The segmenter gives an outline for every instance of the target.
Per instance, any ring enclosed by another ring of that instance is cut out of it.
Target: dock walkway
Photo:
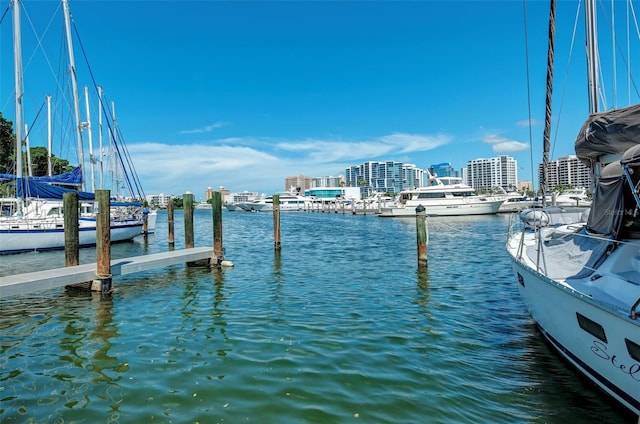
[[[0,298],[61,287],[69,285],[82,283],[96,279],[96,263],[74,266],[0,277]],[[120,259],[112,260],[110,265],[112,277],[144,271],[160,267],[164,267],[181,263],[194,262],[213,258],[213,247],[198,247]]]

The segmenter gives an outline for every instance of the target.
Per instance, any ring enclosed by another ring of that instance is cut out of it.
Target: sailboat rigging
[[[80,227],[80,246],[95,245],[96,229],[94,198],[95,185],[94,165],[97,161],[93,151],[88,89],[85,89],[86,121],[81,121],[80,101],[77,82],[78,72],[75,62],[71,34],[71,22],[68,0],[62,0],[65,33],[71,85],[73,112],[73,130],[77,145],[78,165],[70,171],[57,175],[52,173],[51,158],[52,144],[50,110],[51,97],[47,96],[48,123],[47,153],[47,176],[35,177],[24,172],[24,150],[29,153],[29,145],[24,146],[28,135],[24,125],[24,79],[22,59],[21,20],[21,0],[13,0],[13,31],[15,90],[15,174],[5,173],[0,175],[0,181],[11,181],[15,188],[14,205],[8,208],[9,212],[0,217],[0,254],[37,250],[59,249],[64,247],[64,220],[62,216],[62,194],[69,191],[76,191],[82,204]],[[129,240],[142,233],[143,226],[143,198],[139,193],[136,197],[132,192],[127,196],[112,191],[111,230],[111,240],[115,242]],[[107,120],[110,129],[109,146],[117,151],[118,170],[127,173],[127,163],[122,161],[120,142],[115,136],[112,124]],[[88,133],[91,186],[87,192],[83,131]],[[100,106],[102,112],[102,98],[99,98]],[[4,204],[9,200],[3,199]]]

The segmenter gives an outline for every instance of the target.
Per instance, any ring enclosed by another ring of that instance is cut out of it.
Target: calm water
[[[635,421],[605,400],[552,353],[539,336],[518,295],[504,246],[508,216],[430,218],[429,271],[417,271],[415,219],[392,219],[324,213],[283,213],[281,217],[282,254],[273,253],[273,215],[223,212],[225,257],[236,265],[224,270],[177,266],[116,278],[114,293],[107,295],[67,292],[62,289],[0,300],[0,422],[169,423],[344,423],[622,423]],[[0,275],[63,266],[62,251],[0,257]],[[168,250],[166,213],[160,212],[156,236],[112,247],[113,258]],[[212,245],[211,211],[195,211],[196,246]],[[182,213],[176,212],[176,248],[183,248]],[[83,249],[81,262],[95,262],[95,250]]]

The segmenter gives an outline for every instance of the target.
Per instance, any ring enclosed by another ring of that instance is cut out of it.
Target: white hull
[[[293,204],[281,203],[279,209],[282,212],[288,212],[303,211],[307,210],[307,205],[299,204],[297,203]],[[263,203],[261,204],[256,204],[252,205],[252,211],[261,212],[273,212],[273,203]]]
[[[472,202],[448,202],[430,203],[426,201],[421,205],[425,207],[427,216],[456,216],[473,215],[496,214],[504,200],[487,200],[483,201],[478,199]],[[406,206],[386,207],[381,208],[379,217],[416,217],[416,212],[415,210],[418,205],[415,206],[407,204]]]
[[[63,249],[65,245],[64,226],[63,221],[59,219],[30,221],[24,220],[19,221],[10,219],[0,223],[0,254],[19,253],[19,252]],[[110,238],[112,242],[128,241],[141,234],[143,227],[142,222],[138,220],[112,222]],[[81,247],[96,245],[96,228],[95,221],[81,219],[79,223],[79,243]]]
[[[529,312],[545,337],[556,350],[583,374],[608,394],[633,412],[640,415],[640,318],[630,318],[634,302],[640,300],[640,286],[636,285],[640,277],[640,260],[636,247],[630,244],[620,246],[613,251],[592,275],[581,278],[567,278],[571,271],[563,278],[551,278],[536,269],[535,232],[526,229],[523,239],[521,231],[509,237],[507,249],[513,260],[513,269],[517,279],[519,291]],[[562,268],[572,264],[567,260],[550,272],[562,272]],[[551,266],[557,261],[550,253],[545,261]],[[571,232],[573,228],[564,226],[564,231]]]
[[[515,201],[511,201],[506,200],[498,209],[498,213],[510,213],[517,212],[532,208],[537,206],[540,202],[533,200]]]

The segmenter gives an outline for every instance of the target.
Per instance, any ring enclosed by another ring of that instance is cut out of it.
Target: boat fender
[[[546,227],[549,223],[549,217],[547,213],[541,210],[528,209],[520,212],[520,218],[527,227],[533,228]]]

